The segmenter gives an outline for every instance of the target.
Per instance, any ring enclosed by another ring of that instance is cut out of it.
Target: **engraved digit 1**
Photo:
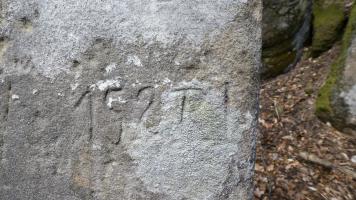
[[[87,98],[88,102],[88,106],[87,110],[89,111],[89,139],[91,142],[93,135],[93,105],[91,92],[89,90],[85,90],[87,91],[83,92],[79,99],[78,99],[74,105],[75,110],[76,109],[81,105],[85,98]]]
[[[147,104],[144,108],[139,117],[139,119],[141,122],[145,114],[149,109],[153,103],[154,97],[154,93],[153,88],[152,86],[148,86],[140,89],[137,94],[138,104],[147,103],[141,101],[148,100]]]

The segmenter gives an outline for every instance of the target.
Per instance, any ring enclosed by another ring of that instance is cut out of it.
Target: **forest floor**
[[[325,81],[331,64],[336,58],[340,47],[337,45],[317,59],[303,58],[296,67],[287,73],[270,80],[263,82],[260,94],[260,130],[259,141],[257,145],[257,156],[255,180],[255,199],[272,200],[305,200],[356,200],[356,194],[356,138],[339,132],[326,123],[319,121],[315,114],[315,101],[319,89]]]

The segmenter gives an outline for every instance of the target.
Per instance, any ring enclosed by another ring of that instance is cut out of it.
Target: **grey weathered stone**
[[[302,55],[302,48],[309,35],[312,11],[312,0],[263,0],[263,62],[262,75],[265,79],[280,74],[292,66],[295,65]]]
[[[73,200],[82,199],[155,199],[252,199],[252,182],[257,114],[258,70],[260,63],[261,4],[259,0],[188,1],[184,0],[92,0],[88,1],[68,0],[1,0],[1,24],[0,127],[0,199],[46,200],[57,199]]]
[[[342,41],[341,53],[340,54],[331,67],[330,72],[324,86],[320,89],[316,104],[316,113],[319,118],[325,122],[329,122],[336,128],[343,132],[355,135],[356,137],[356,8],[354,5],[351,11],[349,19]]]
[[[338,119],[335,125],[339,129],[344,132],[349,133],[356,135],[356,38],[355,32],[349,48],[344,68],[342,70],[342,74],[338,78],[338,83],[334,89],[332,95],[331,94],[332,100],[332,106],[335,113],[334,117]]]
[[[320,54],[326,51],[331,48],[336,41],[341,38],[345,23],[347,14],[347,10],[345,4],[345,3],[351,1],[339,0],[313,0],[313,35],[311,47],[311,56],[316,57],[320,56]]]

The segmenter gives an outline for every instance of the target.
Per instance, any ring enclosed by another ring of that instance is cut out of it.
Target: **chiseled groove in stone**
[[[252,199],[253,145],[255,141],[255,133],[258,89],[257,71],[260,65],[261,32],[261,2],[257,0],[225,0],[219,1],[207,0],[173,0],[169,1],[149,0],[94,0],[88,1],[66,0],[3,0],[6,8],[1,34],[10,40],[0,63],[5,72],[0,77],[13,78],[13,89],[21,100],[11,106],[6,134],[6,147],[3,154],[7,162],[0,173],[6,178],[0,180],[0,195],[8,199],[107,199],[153,199],[157,200],[176,199]]]

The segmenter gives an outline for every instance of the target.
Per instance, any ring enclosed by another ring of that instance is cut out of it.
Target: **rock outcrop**
[[[340,130],[340,131],[356,135],[356,9],[355,5],[351,12],[347,27],[343,37],[342,51],[337,61],[332,65],[330,73],[325,84],[321,89],[317,100],[316,111],[317,115],[324,121],[331,122],[332,125]]]
[[[319,56],[321,53],[327,50],[332,47],[335,41],[341,38],[345,20],[346,15],[344,7],[344,0],[313,0],[313,35],[311,53],[312,56],[315,57]]]
[[[304,43],[308,37],[310,32],[311,16],[311,7],[312,3],[311,0],[264,0],[263,3],[264,7],[263,12],[263,60],[262,77],[267,78],[275,76],[282,73],[287,69],[295,64],[301,56]]]
[[[261,35],[261,4],[259,0],[221,0],[217,1],[153,0],[89,1],[67,0],[1,0],[0,53],[0,195],[1,199],[38,200],[105,200],[132,200],[145,199],[159,200],[204,199],[209,200],[232,199],[252,199],[252,191],[258,103],[257,98],[259,92],[258,73],[260,65]]]

